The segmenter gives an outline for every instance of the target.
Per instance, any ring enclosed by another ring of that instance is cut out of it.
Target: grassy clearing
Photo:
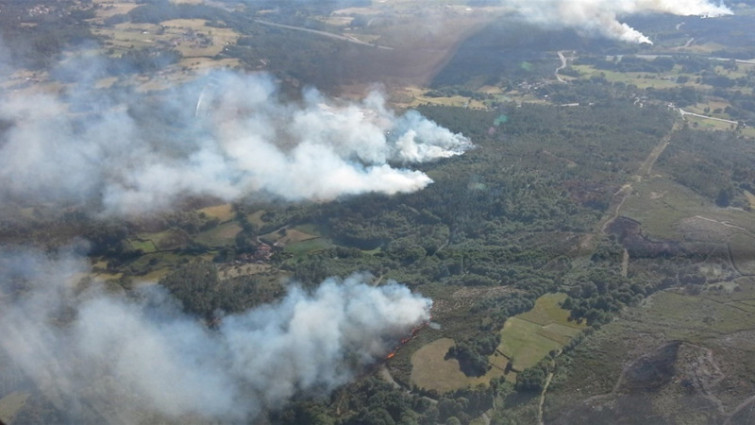
[[[138,234],[134,239],[142,241],[148,241],[155,245],[157,250],[167,250],[179,248],[187,243],[190,237],[184,232],[173,229],[169,229],[159,232]]]
[[[158,46],[174,48],[180,52],[185,58],[202,57],[211,58],[220,53],[226,45],[235,43],[239,39],[239,34],[228,28],[206,27],[206,20],[200,19],[175,19],[164,21],[159,24],[125,22],[109,27],[94,28],[96,34],[106,38],[105,47],[123,51],[128,49]]]
[[[219,269],[219,279],[228,279],[243,276],[248,276],[269,273],[272,271],[272,267],[268,264],[262,264],[253,263],[234,266],[224,266]]]
[[[300,256],[311,253],[331,248],[335,246],[329,239],[320,237],[310,239],[286,245],[284,250],[296,256]]]
[[[484,376],[473,378],[467,377],[460,371],[458,362],[454,359],[444,359],[445,355],[454,342],[452,338],[441,338],[424,345],[411,355],[411,383],[423,388],[436,390],[441,393],[469,386],[488,385],[491,379],[503,376],[509,360],[513,359],[513,368],[517,371],[533,366],[551,351],[560,349],[585,328],[583,324],[568,321],[569,312],[560,307],[560,303],[566,298],[566,294],[547,294],[537,299],[532,310],[508,319],[501,333],[502,341],[495,353],[488,358],[491,368]],[[516,372],[511,372],[505,375],[506,379],[513,382],[516,378]],[[445,335],[454,333],[449,328],[444,326]],[[436,303],[443,302],[430,293]]]
[[[235,69],[241,67],[241,62],[236,58],[226,58],[217,60],[212,58],[193,57],[189,58],[183,58],[178,64],[178,69],[186,70],[187,80],[188,76],[195,75],[214,69]]]
[[[162,34],[160,38],[176,45],[176,49],[179,50],[184,57],[213,57],[220,53],[226,45],[235,44],[239,37],[239,34],[229,28],[206,27],[206,20],[200,19],[174,19],[161,22],[162,29],[161,30]]]
[[[274,244],[277,246],[285,247],[290,244],[293,244],[313,239],[319,238],[319,234],[310,234],[293,227],[285,227],[280,229],[260,236],[263,241]]]
[[[622,206],[621,214],[636,220],[642,223],[643,232],[652,237],[677,240],[685,238],[697,240],[728,242],[734,234],[744,231],[751,233],[755,232],[755,214],[735,208],[719,208],[706,198],[662,175],[655,175],[633,185],[633,193]]]
[[[262,217],[265,213],[267,211],[263,210],[259,210],[247,215],[247,220],[251,223],[259,227],[263,226],[266,222],[266,221],[262,219]]]
[[[296,225],[293,229],[306,233],[313,235],[322,235],[316,225],[309,223],[305,224]]]
[[[236,236],[242,229],[240,225],[236,222],[227,222],[220,225],[200,233],[194,237],[195,241],[208,246],[215,247],[225,246],[231,244],[233,244]]]
[[[642,223],[643,231],[655,237],[678,240],[683,236],[677,225],[682,219],[697,215],[704,215],[714,212],[715,207],[705,198],[697,194],[684,186],[678,184],[667,177],[656,175],[633,185],[633,193],[624,203],[621,210],[621,214],[636,220]]]
[[[129,239],[128,243],[131,249],[136,250],[140,250],[144,253],[151,253],[157,251],[157,247],[151,240],[137,239]]]
[[[412,108],[424,104],[460,107],[466,107],[476,109],[485,109],[486,105],[481,101],[458,95],[452,96],[435,97],[427,96],[429,90],[417,87],[405,87],[401,92],[394,95],[401,104],[405,107]]]
[[[223,204],[221,205],[214,206],[203,208],[197,211],[200,213],[203,213],[210,218],[214,218],[218,219],[221,223],[226,222],[231,220],[235,217],[235,213],[231,204]]]
[[[597,69],[589,65],[574,65],[571,67],[580,72],[580,79],[588,79],[594,77],[602,77],[611,82],[621,82],[627,84],[633,84],[640,88],[646,88],[651,87],[659,89],[673,88],[681,86],[676,81],[678,77],[682,74],[673,70],[668,73],[659,74],[644,72],[619,72],[607,70]],[[688,83],[683,85],[701,87],[700,85],[692,83]],[[689,80],[694,82],[694,77]]]
[[[543,358],[552,350],[558,350],[566,344],[586,326],[569,320],[569,312],[559,306],[566,298],[566,294],[558,293],[556,294],[546,294],[537,299],[534,307],[529,311],[511,318],[507,320],[501,333],[501,344],[498,349],[507,357],[513,360],[513,368],[520,371],[534,365]]]
[[[554,323],[566,323],[581,328],[585,326],[578,325],[568,321],[569,312],[561,308],[560,305],[568,296],[563,293],[556,293],[554,294],[546,294],[537,299],[532,310],[516,316],[520,318],[543,326]]]
[[[563,345],[561,342],[550,338],[542,334],[543,326],[516,317],[507,320],[501,333],[502,337],[502,341],[499,350],[507,357],[513,360],[513,369],[520,371],[535,365],[551,351],[560,349]]]
[[[132,2],[116,0],[93,0],[92,2],[98,6],[95,10],[96,15],[95,22],[103,24],[105,19],[118,15],[125,14],[139,6],[136,2]]]
[[[132,23],[120,23],[110,27],[93,28],[93,32],[97,35],[105,38],[104,47],[125,51],[129,49],[151,47],[156,45],[156,35],[160,30],[160,26],[155,24],[143,23]]]
[[[696,129],[714,131],[731,131],[735,129],[736,125],[731,123],[699,117],[687,115],[684,118],[685,121],[689,122],[692,127]]]
[[[488,384],[492,378],[504,375],[502,368],[492,368],[485,376],[474,378],[465,376],[461,371],[457,360],[444,358],[450,347],[454,345],[454,340],[450,338],[441,338],[423,346],[412,354],[411,359],[412,368],[411,377],[411,383],[419,387],[444,393],[469,386],[474,387],[480,384]],[[505,359],[503,365],[505,366]]]
[[[1,398],[0,399],[0,419],[3,423],[12,424],[15,417],[20,410],[25,404],[30,395],[26,393],[15,391]]]

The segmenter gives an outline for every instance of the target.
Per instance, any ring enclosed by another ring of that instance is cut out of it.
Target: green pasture
[[[586,325],[569,320],[569,312],[559,305],[568,297],[563,293],[544,294],[537,299],[533,308],[529,311],[508,319],[501,331],[501,343],[497,349],[508,358],[513,360],[513,368],[519,371],[535,365],[551,351],[560,349],[584,329]]]
[[[233,244],[236,236],[242,229],[240,225],[237,222],[234,221],[221,224],[198,234],[193,238],[195,241],[204,245],[212,247],[218,247]]]
[[[127,241],[129,245],[132,250],[141,250],[144,254],[151,253],[157,251],[157,247],[153,241],[148,239],[142,239],[134,238]]]
[[[590,65],[573,65],[572,68],[579,72],[581,79],[589,79],[593,77],[602,77],[611,82],[620,82],[628,85],[632,84],[640,88],[650,88],[663,89],[679,87],[680,85],[676,80],[681,75],[686,75],[679,72],[675,68],[670,72],[661,74],[645,72],[621,72],[601,69],[597,69]],[[702,87],[700,84],[688,83],[685,85]],[[694,82],[694,77],[689,79]]]
[[[314,238],[289,244],[283,250],[297,256],[302,256],[311,253],[331,248],[335,246],[330,239],[319,237]]]
[[[501,343],[495,353],[488,357],[490,368],[486,374],[480,377],[467,377],[460,371],[458,363],[455,359],[445,359],[445,355],[454,343],[452,338],[442,338],[426,344],[413,353],[411,357],[411,383],[421,388],[432,389],[442,393],[469,386],[486,385],[494,378],[504,376],[504,372],[509,361],[513,361],[513,371],[505,375],[506,379],[512,381],[516,380],[516,372],[535,365],[551,351],[560,349],[587,326],[569,320],[569,312],[559,306],[565,299],[567,294],[545,294],[537,299],[534,307],[528,312],[509,318],[501,331]],[[449,329],[443,328],[448,335]]]

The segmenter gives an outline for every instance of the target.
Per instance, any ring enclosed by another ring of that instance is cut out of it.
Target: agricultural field
[[[653,88],[661,89],[662,88],[670,88],[679,86],[676,80],[679,74],[673,72],[666,74],[653,74],[646,72],[620,72],[598,69],[589,65],[573,65],[572,68],[580,75],[575,78],[584,79],[589,79],[597,77],[604,79],[611,83],[633,84],[642,89]]]
[[[210,247],[219,247],[233,244],[236,236],[242,229],[240,225],[236,222],[226,222],[224,223],[202,232],[196,235],[194,239],[195,241]]]
[[[462,388],[475,387],[480,384],[485,385],[489,384],[490,380],[504,375],[503,371],[506,365],[506,360],[501,361],[500,355],[496,354],[490,363],[497,365],[486,374],[480,377],[467,377],[460,369],[459,362],[455,359],[446,357],[446,353],[454,344],[454,340],[450,338],[441,338],[423,346],[414,352],[411,357],[412,369],[410,381],[412,385],[428,390],[434,390],[441,394]]]
[[[521,371],[536,364],[552,351],[558,351],[587,326],[583,323],[577,323],[569,318],[570,312],[559,306],[566,298],[566,294],[560,293],[558,294],[546,294],[537,299],[533,309],[525,313],[518,315],[507,320],[501,332],[501,344],[497,350],[513,362],[513,370]]]
[[[220,223],[224,223],[231,220],[235,217],[235,213],[231,204],[223,204],[219,205],[213,206],[203,208],[198,210],[198,214],[203,214],[211,218],[217,219]]]
[[[510,382],[515,382],[517,373],[535,365],[552,351],[558,351],[587,326],[583,323],[578,323],[569,319],[569,312],[559,306],[566,298],[566,293],[545,294],[537,299],[534,306],[531,310],[507,319],[501,331],[501,343],[492,355],[488,356],[489,368],[487,373],[479,377],[466,377],[460,369],[459,362],[453,358],[447,358],[448,349],[456,343],[450,338],[439,338],[415,350],[411,356],[411,384],[419,387],[443,393],[458,389],[480,385],[489,385],[492,379],[503,377]]]

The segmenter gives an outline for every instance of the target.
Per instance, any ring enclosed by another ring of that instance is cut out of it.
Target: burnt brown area
[[[679,341],[668,341],[627,364],[611,392],[585,399],[574,408],[549,423],[556,424],[670,424],[703,423],[718,424],[725,423],[726,415],[722,408],[719,400],[711,395],[712,390],[723,379],[720,370],[711,350],[704,347]],[[658,400],[664,400],[665,404],[658,405]]]
[[[643,234],[640,222],[624,216],[619,216],[608,227],[608,232],[616,236],[621,244],[626,248],[630,256],[634,258],[652,258],[680,256],[686,254],[686,252],[677,241],[657,240],[651,239]]]

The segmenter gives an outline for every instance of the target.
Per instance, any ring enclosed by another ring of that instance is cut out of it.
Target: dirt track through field
[[[663,153],[669,144],[672,136],[680,127],[675,123],[669,133],[661,139],[638,168],[637,173],[630,177],[628,181],[615,193],[609,209],[599,223],[600,223],[599,231],[594,233],[588,234],[580,243],[581,250],[594,250],[593,242],[598,235],[605,234],[608,227],[614,220],[620,216],[621,210],[626,200],[633,191],[633,183],[638,183],[642,181],[643,177],[647,177],[651,175],[653,167],[662,153]],[[544,425],[543,419],[543,408],[547,391],[553,374],[549,374],[540,397],[538,411],[538,424]],[[625,248],[623,253],[621,269],[622,275],[626,277],[629,263],[629,255]],[[620,381],[615,384],[618,387]],[[562,56],[559,51],[559,56]]]

